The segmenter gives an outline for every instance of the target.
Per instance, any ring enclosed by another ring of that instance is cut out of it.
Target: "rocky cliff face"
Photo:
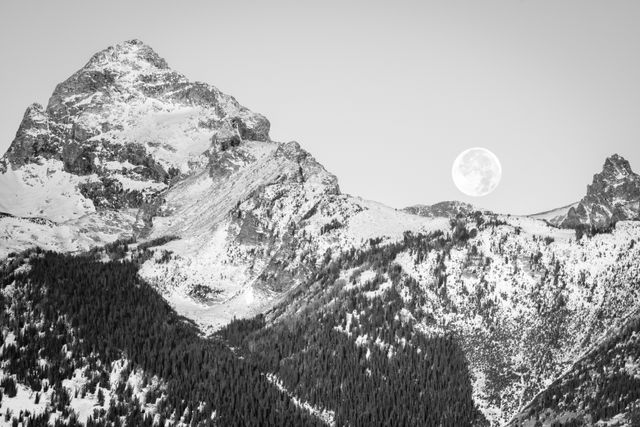
[[[569,369],[584,353],[598,347],[611,332],[622,327],[637,310],[640,226],[634,222],[621,220],[638,217],[639,178],[621,156],[609,157],[580,204],[546,214],[549,222],[566,227],[607,225],[619,221],[610,233],[575,241],[574,231],[551,227],[538,219],[491,215],[459,201],[410,207],[400,211],[341,193],[336,179],[296,142],[281,143],[269,140],[269,121],[208,84],[187,81],[146,45],[134,40],[100,51],[84,67],[56,88],[46,108],[35,104],[28,109],[11,146],[0,163],[0,258],[35,244],[60,251],[77,251],[128,237],[119,256],[140,263],[137,273],[161,293],[180,314],[193,319],[205,333],[252,313],[266,313],[270,322],[296,323],[299,313],[312,313],[309,330],[321,319],[329,334],[341,334],[362,352],[359,364],[365,381],[374,370],[365,369],[372,353],[382,366],[413,346],[406,340],[455,336],[469,364],[474,401],[493,426],[505,423]],[[294,369],[312,377],[318,373],[303,363]],[[299,347],[304,354],[313,342]]]
[[[563,227],[576,228],[584,226],[602,228],[610,226],[621,220],[631,220],[638,219],[640,212],[640,175],[633,172],[628,161],[616,154],[606,159],[602,172],[594,175],[592,184],[587,187],[587,195],[575,206],[570,208],[564,217],[559,218],[557,222]]]
[[[171,180],[181,174],[187,174],[200,164],[207,161],[207,153],[214,139],[221,142],[234,138],[239,142],[244,140],[269,141],[269,123],[266,118],[243,107],[233,98],[204,83],[192,82],[173,70],[149,47],[136,39],[99,52],[81,69],[56,87],[45,109],[36,103],[28,108],[15,139],[3,159],[2,169],[6,174],[26,165],[40,165],[46,162],[59,168],[62,173],[82,177],[80,185],[75,186],[84,197],[92,201],[95,208],[138,208],[158,191],[167,187]],[[29,217],[34,212],[20,212]]]
[[[176,238],[158,250],[159,255],[145,264],[140,272],[171,301],[207,327],[223,324],[237,315],[257,310],[303,279],[327,250],[337,252],[375,237],[401,237],[403,230],[431,227],[430,222],[375,204],[340,194],[337,180],[296,142],[282,143],[270,141],[268,119],[241,106],[234,98],[205,83],[193,82],[170,68],[165,60],[141,41],[132,40],[108,48],[94,55],[86,65],[56,87],[46,107],[35,104],[28,108],[14,140],[0,163],[0,212],[6,213],[0,220],[0,256],[35,245],[58,250],[80,250],[122,238],[145,240],[171,236]]]

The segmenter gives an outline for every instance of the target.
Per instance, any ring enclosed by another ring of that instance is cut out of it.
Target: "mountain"
[[[635,175],[618,155],[608,159],[581,204],[530,217],[499,215],[457,201],[397,209],[340,193],[338,180],[297,143],[271,141],[268,120],[212,86],[187,80],[144,43],[134,40],[105,49],[54,90],[47,107],[30,106],[0,167],[0,423],[116,425],[400,425],[487,426],[591,422],[632,424],[640,401],[634,391],[640,264],[640,223],[632,220]],[[597,232],[580,236],[563,221],[585,209],[591,221],[606,203],[625,213]]]
[[[161,263],[147,262],[140,272],[183,312],[196,319],[204,328],[215,328],[244,313],[257,312],[309,272],[310,266],[329,249],[336,249],[380,236],[399,238],[405,230],[424,230],[443,225],[396,211],[379,204],[340,194],[337,180],[295,142],[280,143],[269,140],[269,122],[264,116],[254,113],[211,85],[190,81],[172,69],[150,47],[135,39],[106,49],[93,56],[85,66],[55,88],[46,108],[34,104],[28,108],[15,138],[0,164],[0,212],[7,213],[0,221],[2,240],[0,256],[36,245],[49,249],[75,251],[121,239],[151,239],[168,236],[177,237],[162,249],[172,254]]]
[[[599,345],[590,351],[573,364],[569,370],[557,379],[545,390],[534,398],[509,424],[514,426],[535,425],[536,422],[545,425],[562,420],[565,425],[626,425],[633,426],[640,425],[640,343],[640,317],[636,314],[630,318],[628,322]]]
[[[618,154],[614,154],[605,160],[602,172],[594,175],[592,184],[587,187],[587,194],[581,201],[560,210],[539,214],[532,216],[541,219],[547,219],[552,223],[567,228],[590,228],[601,229],[609,227],[619,221],[624,220],[637,220],[640,216],[640,175],[633,172],[628,161]]]
[[[566,215],[570,209],[578,206],[578,202],[574,203],[547,211],[529,215],[532,218],[547,221],[552,224],[558,224],[562,222],[566,217]]]
[[[171,70],[165,61],[150,48],[139,41],[133,40],[96,53],[85,66],[55,88],[46,108],[36,104],[28,108],[14,140],[0,163],[1,202],[0,210],[19,218],[39,217],[54,221],[64,236],[51,236],[44,230],[37,230],[36,236],[44,234],[41,244],[53,247],[82,248],[132,233],[135,225],[143,228],[150,211],[159,201],[158,194],[169,187],[173,180],[207,163],[214,133],[219,144],[244,138],[263,142],[268,140],[269,122],[262,116],[251,112],[214,87],[201,83],[191,83],[184,76]],[[68,233],[79,236],[73,243],[68,242]],[[15,227],[20,228],[23,223],[14,221]]]
[[[430,205],[415,205],[404,208],[403,211],[416,215],[433,218],[433,217],[454,218],[459,215],[467,215],[478,210],[472,205],[467,203],[456,201],[445,201]]]

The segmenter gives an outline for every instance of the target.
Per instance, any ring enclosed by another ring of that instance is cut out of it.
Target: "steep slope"
[[[245,336],[240,343],[251,357],[266,357],[274,351],[267,343],[277,345],[282,325],[300,325],[301,330],[313,329],[312,324],[326,324],[346,335],[345,341],[367,353],[382,350],[392,362],[404,366],[401,356],[407,347],[418,347],[417,337],[446,339],[452,337],[464,353],[470,372],[474,401],[491,425],[502,425],[581,357],[624,324],[629,316],[636,311],[640,288],[637,278],[640,273],[639,253],[640,223],[620,221],[611,234],[601,234],[576,241],[572,230],[562,230],[532,219],[478,213],[454,222],[448,232],[423,235],[407,234],[398,242],[359,248],[325,260],[320,271],[267,314],[267,324]],[[332,392],[320,393],[314,386],[325,374],[304,357],[318,339],[310,336],[288,357],[296,362],[291,366],[282,366],[276,372],[284,378],[288,388],[299,390],[300,394],[317,395],[320,402],[338,414],[345,410],[332,402]],[[297,385],[291,371],[310,376],[307,385]],[[374,373],[379,362],[363,363]]]
[[[529,215],[532,218],[547,221],[552,224],[559,224],[565,219],[567,214],[571,208],[576,208],[580,202],[576,202],[565,206],[547,211]]]
[[[545,390],[534,398],[509,424],[515,426],[530,426],[541,425],[546,426],[555,424],[570,425],[626,426],[640,425],[640,319],[636,314],[630,321],[575,363],[569,370],[556,380]]]
[[[251,112],[214,87],[201,83],[191,83],[182,75],[169,69],[165,61],[141,41],[134,40],[100,51],[82,68],[55,89],[46,108],[36,104],[28,108],[14,140],[0,162],[0,211],[13,215],[13,220],[1,224],[5,230],[1,254],[27,246],[12,237],[19,233],[34,236],[34,243],[53,248],[85,248],[93,244],[133,235],[140,208],[154,204],[159,193],[175,179],[207,161],[207,152],[213,138],[222,142],[246,139],[268,141],[269,122],[262,116]],[[36,228],[25,218],[41,217],[50,220],[48,229]]]
[[[567,228],[604,229],[622,220],[635,220],[639,218],[640,212],[640,175],[633,172],[628,161],[619,155],[615,154],[606,159],[602,172],[594,175],[593,182],[587,188],[587,194],[577,205],[569,207],[567,212],[550,219],[552,223]]]
[[[329,414],[335,424],[472,425],[502,425],[579,360],[616,334],[637,311],[640,247],[634,243],[640,238],[639,223],[619,222],[613,232],[575,240],[573,231],[554,228],[536,220],[476,213],[453,222],[445,233],[439,230],[424,234],[404,233],[401,239],[375,239],[346,251],[324,254],[313,273],[264,315],[251,320],[234,320],[216,335],[294,402],[305,402],[314,414]],[[44,254],[44,265],[37,255],[26,267],[13,260],[3,283],[6,295],[19,295],[28,283],[43,283],[50,287],[59,280],[64,292],[55,298],[72,298],[80,304],[90,292],[89,303],[106,291],[105,302],[117,295],[127,296],[126,283],[108,272],[119,270],[111,259],[143,266],[160,253],[156,245],[168,245],[165,238],[146,244],[116,244],[77,259]],[[93,311],[78,310],[73,302],[51,304],[63,312],[90,315]],[[149,344],[136,344],[107,333],[132,354]],[[134,313],[146,312],[134,307],[147,298],[127,298]],[[632,361],[635,353],[632,347],[620,349],[620,356]],[[87,274],[73,266],[82,265],[98,272]],[[185,373],[161,374],[165,381]],[[86,324],[90,329],[103,324],[107,319]],[[137,357],[153,357],[154,351],[146,350]],[[87,331],[93,341],[103,335]],[[226,402],[213,407],[228,411]],[[110,327],[109,331],[124,331],[130,328]],[[147,340],[147,332],[142,331],[138,339]],[[107,291],[118,284],[118,293]]]
[[[0,404],[2,425],[180,426],[251,425],[327,425],[314,408],[283,392],[252,364],[234,354],[233,350],[219,340],[204,338],[196,327],[171,309],[164,299],[137,275],[139,263],[150,255],[150,244],[127,251],[127,244],[115,244],[77,256],[34,250],[11,257],[0,265]]]
[[[399,210],[340,193],[337,180],[296,142],[280,143],[269,140],[269,122],[210,85],[186,80],[145,44],[134,39],[99,52],[84,67],[56,88],[46,108],[34,104],[27,111],[13,143],[0,162],[0,259],[4,259],[1,307],[10,322],[2,323],[2,358],[20,361],[2,365],[5,391],[17,386],[35,412],[37,387],[51,372],[42,372],[34,337],[40,334],[62,374],[45,379],[56,388],[44,399],[70,421],[65,386],[83,369],[91,378],[106,376],[122,363],[135,365],[140,376],[167,388],[170,404],[146,407],[148,401],[104,382],[103,393],[125,400],[113,409],[139,422],[141,410],[170,419],[170,424],[220,417],[221,422],[241,423],[240,414],[265,422],[331,423],[357,425],[502,425],[525,408],[548,408],[553,395],[539,404],[537,398],[553,393],[553,385],[619,335],[621,357],[598,364],[620,369],[619,358],[635,363],[633,342],[619,332],[637,312],[640,289],[640,226],[637,221],[640,182],[624,158],[610,157],[579,204],[528,218],[496,215],[456,201]],[[37,245],[71,255],[18,251]],[[591,387],[580,371],[575,394]],[[626,415],[627,408],[612,408],[603,419]],[[221,391],[234,381],[239,384],[231,399]],[[567,228],[607,231],[583,235]],[[279,408],[272,416],[259,409],[265,405]],[[215,371],[215,381],[199,377]],[[93,402],[79,402],[86,410]]]
[[[171,235],[173,239],[142,267],[141,274],[158,288],[181,312],[196,319],[201,326],[215,328],[242,314],[256,312],[271,304],[308,275],[327,250],[341,251],[376,237],[399,239],[405,230],[426,230],[446,226],[445,222],[415,217],[378,204],[339,194],[338,181],[295,142],[281,143],[270,141],[268,119],[245,108],[233,98],[204,83],[192,82],[173,70],[150,47],[135,39],[106,49],[94,55],[84,67],[57,86],[45,109],[37,104],[28,108],[15,139],[0,162],[0,233],[0,257],[34,245],[62,251],[82,250],[119,239],[147,240]]]

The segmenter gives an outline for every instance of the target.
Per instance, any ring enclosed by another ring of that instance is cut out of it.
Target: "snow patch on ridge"
[[[92,177],[81,177],[65,172],[61,161],[43,159],[40,164],[27,164],[18,169],[9,168],[6,173],[0,175],[0,211],[23,217],[44,217],[56,222],[62,222],[77,218],[96,211],[92,201],[83,197],[77,188],[78,184],[85,182]]]
[[[282,381],[274,374],[267,374],[266,377],[268,381],[274,385],[283,393],[290,397],[295,406],[304,410],[322,421],[329,426],[334,427],[335,425],[335,412],[330,410],[316,407],[307,402],[304,402],[287,390]]]

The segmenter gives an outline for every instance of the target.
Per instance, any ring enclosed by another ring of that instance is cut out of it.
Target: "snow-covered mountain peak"
[[[111,295],[121,295],[141,278],[165,298],[179,314],[193,320],[205,332],[239,325],[234,319],[261,313],[261,327],[251,320],[248,332],[259,339],[232,345],[233,353],[252,360],[270,340],[276,347],[268,369],[255,372],[283,383],[299,379],[286,372],[309,374],[310,383],[319,384],[321,370],[314,369],[314,351],[322,349],[321,364],[338,358],[343,371],[357,374],[345,384],[343,394],[391,383],[385,394],[410,403],[407,413],[420,414],[432,396],[465,391],[492,426],[506,422],[578,360],[637,311],[640,246],[640,222],[630,220],[640,212],[640,178],[620,155],[608,158],[581,202],[529,217],[497,215],[456,200],[399,209],[340,193],[337,179],[296,142],[279,143],[269,139],[269,121],[209,84],[190,81],[172,69],[150,47],[135,39],[98,52],[86,65],[56,87],[46,108],[34,103],[27,110],[10,149],[0,161],[0,262],[7,291],[0,293],[0,302],[11,300],[6,313],[17,313],[23,302],[15,299],[16,283],[26,288],[23,297],[38,296],[26,279],[45,277],[71,269],[70,280],[59,279],[73,298],[94,287]],[[27,341],[42,334],[69,367],[67,354],[80,357],[45,335],[56,328],[34,329],[13,320],[11,337],[0,329],[0,343]],[[81,251],[81,255],[58,264],[57,255],[45,254],[37,274],[20,277],[42,253],[33,250],[29,260],[17,252],[35,246],[62,252]],[[111,320],[109,306],[80,301],[68,305],[70,315],[78,312],[95,328],[95,312]],[[455,416],[476,413],[474,406],[459,406],[446,394],[442,399]],[[151,293],[128,299],[125,314],[147,306]],[[84,274],[77,261],[100,273],[76,289],[71,282]],[[607,225],[603,233],[581,237],[566,227],[598,226]],[[350,408],[334,424],[343,425],[369,411]],[[332,386],[327,408],[347,406]],[[42,302],[53,306],[66,293],[50,292]],[[417,425],[437,425],[436,419],[416,415]],[[116,270],[115,281],[104,282],[103,267]],[[204,404],[196,404],[175,414],[199,413]],[[451,425],[487,425],[469,423],[445,416]],[[460,367],[446,368],[436,360],[450,360]],[[128,269],[126,283],[117,272],[122,265]],[[150,341],[132,346],[147,353]],[[21,354],[38,354],[38,344]],[[286,329],[262,329],[281,323]],[[176,366],[150,361],[148,366]],[[415,395],[427,399],[415,406]],[[119,316],[127,326],[131,316]],[[92,332],[84,337],[101,341]],[[435,383],[433,390],[419,385]],[[397,420],[388,425],[409,425]],[[448,384],[440,387],[438,376]]]
[[[560,225],[571,228],[588,227],[602,228],[610,226],[621,220],[637,219],[640,212],[640,175],[633,172],[628,161],[618,154],[614,154],[606,159],[602,171],[594,175],[592,183],[587,187],[587,194],[576,206],[569,209],[565,217],[561,218]]]
[[[166,62],[148,46],[137,40],[132,40],[108,48],[94,55],[88,63],[63,82],[57,85],[45,109],[36,104],[28,108],[16,137],[4,159],[2,170],[45,159],[55,159],[63,162],[68,172],[85,175],[98,171],[105,161],[131,162],[134,166],[140,164],[123,157],[122,151],[135,151],[139,161],[148,157],[155,165],[152,169],[166,176],[172,168],[182,173],[188,173],[192,165],[201,162],[203,153],[209,149],[215,136],[218,141],[231,139],[268,141],[270,124],[266,118],[243,107],[232,97],[205,83],[191,82],[183,75],[169,68]]]
[[[152,69],[165,70],[169,68],[166,60],[161,57],[148,45],[137,39],[133,39],[109,47],[93,55],[89,62],[85,65],[84,69],[122,69],[127,66],[133,69]]]
[[[46,108],[35,104],[28,109],[0,170],[0,236],[6,244],[0,249],[0,255],[36,245],[59,250],[78,250],[123,238],[150,239],[175,238],[159,250],[175,252],[161,262],[154,258],[146,263],[141,273],[187,314],[197,311],[195,318],[205,326],[218,325],[257,308],[304,280],[323,256],[365,244],[371,239],[401,239],[405,231],[431,230],[448,226],[448,222],[419,217],[341,194],[337,179],[296,142],[280,143],[269,139],[269,121],[262,115],[252,112],[213,86],[191,81],[169,67],[151,48],[138,41],[128,41],[98,52],[85,66],[57,86]]]
[[[185,76],[169,68],[166,62],[148,46],[136,39],[106,48],[93,56],[86,65],[56,87],[46,107],[35,103],[28,107],[14,139],[0,161],[0,211],[18,218],[38,218],[72,227],[55,239],[42,230],[35,232],[33,222],[25,223],[20,219],[5,220],[23,225],[12,224],[25,238],[16,239],[16,232],[5,236],[14,246],[8,245],[7,250],[37,244],[59,247],[58,243],[77,231],[80,220],[83,235],[90,234],[89,240],[73,238],[69,247],[81,247],[132,234],[138,209],[158,202],[160,196],[173,182],[203,169],[218,167],[213,151],[225,145],[227,160],[238,144],[256,141],[269,143],[269,122],[265,117],[242,106],[234,98],[207,84],[189,81]]]
[[[134,102],[143,98],[161,99],[163,94],[160,86],[166,88],[172,85],[189,84],[186,77],[170,69],[166,61],[157,54],[152,48],[138,40],[131,40],[107,48],[93,55],[87,64],[62,83],[57,85],[48,103],[47,113],[59,118],[75,114],[79,111],[95,109],[103,104],[111,104],[115,101],[125,101]],[[220,97],[217,89],[208,87]]]
[[[629,162],[623,157],[617,154],[613,154],[613,155],[607,158],[604,163],[602,175],[613,178],[620,179],[634,175]]]
[[[602,171],[594,176],[592,184],[587,187],[587,197],[597,198],[602,197],[609,197],[614,204],[625,203],[640,196],[640,175],[633,172],[629,162],[621,156],[614,154],[606,159]]]

